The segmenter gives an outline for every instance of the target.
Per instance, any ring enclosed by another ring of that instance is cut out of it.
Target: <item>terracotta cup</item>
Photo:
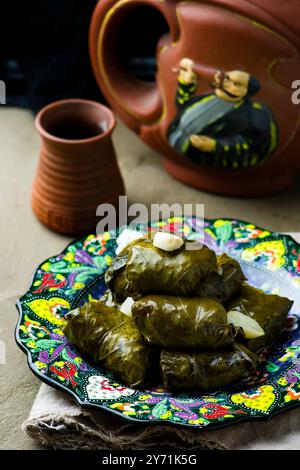
[[[119,196],[125,194],[124,186],[115,155],[111,137],[115,124],[115,118],[111,110],[104,106],[95,102],[81,99],[68,99],[55,102],[43,108],[36,116],[35,124],[42,140],[39,163],[33,186],[32,197],[32,208],[39,220],[50,228],[58,232],[69,234],[78,234],[90,232],[95,232],[97,223],[96,210],[101,203],[110,203],[117,207]]]

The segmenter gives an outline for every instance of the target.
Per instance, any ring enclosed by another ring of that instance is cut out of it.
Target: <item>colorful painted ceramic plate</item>
[[[20,316],[16,331],[17,344],[27,353],[29,366],[36,375],[46,383],[72,395],[80,405],[109,410],[125,418],[145,423],[165,422],[192,427],[211,429],[243,421],[266,417],[300,404],[300,328],[299,324],[300,300],[300,246],[289,236],[273,233],[246,222],[224,219],[202,221],[194,217],[170,219],[164,222],[150,224],[152,228],[174,228],[190,239],[197,239],[204,232],[206,244],[218,253],[225,252],[239,259],[250,283],[267,291],[285,295],[295,301],[285,329],[277,345],[269,355],[264,370],[254,383],[210,394],[171,394],[159,387],[145,391],[131,389],[116,381],[111,373],[84,360],[81,355],[65,338],[61,329],[65,321],[64,316],[71,309],[86,302],[90,298],[98,298],[105,290],[103,275],[114,255],[116,244],[112,231],[101,235],[91,235],[72,243],[59,255],[50,258],[38,267],[29,289],[17,304]]]

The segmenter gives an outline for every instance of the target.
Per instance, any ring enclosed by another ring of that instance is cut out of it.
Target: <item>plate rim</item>
[[[19,335],[21,321],[23,317],[22,299],[28,292],[32,286],[36,274],[40,267],[51,258],[55,258],[62,255],[67,252],[68,248],[76,243],[86,239],[90,234],[71,240],[60,253],[51,256],[42,261],[34,270],[32,274],[26,291],[16,300],[15,304],[18,314],[18,319],[14,331],[14,335],[17,346],[26,354],[27,362],[30,371],[46,385],[52,387],[56,390],[64,393],[72,398],[80,407],[92,410],[100,410],[108,414],[112,413],[124,421],[129,421],[144,426],[178,427],[184,428],[198,432],[211,431],[227,428],[236,425],[248,422],[265,422],[270,420],[275,416],[300,406],[300,400],[294,402],[288,403],[283,407],[278,409],[274,409],[262,415],[248,415],[244,417],[237,417],[232,421],[226,421],[218,423],[210,423],[206,426],[181,422],[176,422],[165,419],[142,420],[122,413],[115,409],[106,407],[105,404],[97,403],[93,403],[81,400],[79,396],[71,390],[56,382],[50,377],[45,375],[33,366],[31,353],[23,344]],[[271,232],[270,234],[262,240],[267,241],[268,237],[280,237],[291,241],[300,248],[300,243],[289,234],[270,230],[243,219],[232,217],[218,217],[214,218],[200,217],[193,215],[180,217],[192,219],[193,218],[200,219],[210,224],[219,220],[233,222],[237,222],[246,225],[252,225],[259,230]],[[106,274],[103,272],[89,282],[85,288],[97,279],[98,281]],[[128,227],[128,225],[122,225],[114,230],[119,231]],[[143,225],[156,223],[154,221],[147,221]]]

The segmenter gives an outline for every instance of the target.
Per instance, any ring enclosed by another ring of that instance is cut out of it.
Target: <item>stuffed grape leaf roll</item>
[[[221,304],[211,299],[200,297],[182,297],[157,295],[153,294],[142,298],[136,301],[132,306],[131,311],[138,328],[146,340],[150,343],[168,348],[197,349],[205,349],[214,350],[233,343],[235,330],[227,321],[227,312]]]
[[[117,297],[124,299],[128,297],[138,298],[145,294],[150,293],[177,295],[181,295],[185,296],[194,293],[202,281],[212,272],[217,269],[216,256],[214,252],[204,245],[199,245],[199,249],[188,249],[188,244],[193,242],[185,241],[184,245],[179,249],[171,252],[168,252],[153,246],[153,239],[145,237],[134,241],[124,248],[124,250],[115,258],[105,274],[105,280],[112,292],[116,293]]]
[[[162,350],[161,354],[160,363],[161,373],[164,386],[171,391],[215,391],[242,381],[250,379],[254,376],[258,366],[261,361],[257,355],[249,350],[243,345],[236,343],[230,348],[212,352],[189,352],[166,350]]]
[[[64,333],[70,342],[77,347],[83,353],[87,355],[92,359],[95,364],[100,363],[115,374],[124,383],[129,386],[140,386],[145,384],[147,372],[151,364],[152,354],[150,348],[144,341],[133,320],[115,307],[106,306],[102,301],[91,301],[80,307],[69,312],[66,316],[67,323],[64,328]]]
[[[224,303],[231,299],[239,290],[246,279],[239,263],[225,253],[217,257],[217,272],[213,272],[201,283],[197,289],[197,294],[214,299],[222,303]]]
[[[263,348],[271,345],[280,335],[284,327],[288,313],[294,302],[288,299],[288,298],[273,294],[268,294],[247,284],[244,284],[239,293],[238,297],[231,301],[228,307],[228,310],[236,310],[256,320],[257,322],[264,331],[264,335],[254,339],[248,339],[244,341],[248,348],[254,351],[258,351]]]

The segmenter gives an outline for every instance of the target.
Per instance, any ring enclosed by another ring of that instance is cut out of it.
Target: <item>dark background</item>
[[[104,101],[92,73],[88,52],[88,32],[91,15],[98,0],[47,0],[1,1],[0,55],[0,79],[6,82],[7,104],[30,108],[35,111],[51,101],[63,98],[79,97]],[[155,53],[158,38],[169,29],[164,20],[155,9],[147,7],[139,7],[128,17],[120,29],[117,40],[121,62],[128,72],[144,80],[154,80],[156,71],[155,62]]]

